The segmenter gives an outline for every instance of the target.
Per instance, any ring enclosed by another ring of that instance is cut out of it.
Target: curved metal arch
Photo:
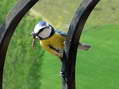
[[[17,27],[18,24],[26,13],[27,13],[29,9],[33,7],[34,4],[38,1],[40,0],[20,0],[16,5],[14,9],[9,13],[4,23],[4,25],[3,23],[0,27],[0,89],[2,89],[3,74],[3,71],[5,59],[6,54],[9,43],[14,32],[16,27]]]
[[[63,66],[65,77],[63,77],[64,81],[64,89],[75,89],[75,71],[76,55],[78,43],[79,40],[85,23],[92,10],[93,10],[96,5],[100,0],[84,0],[81,5],[80,8],[78,8],[70,25],[68,33],[68,37],[67,37],[65,50],[63,59]],[[12,36],[14,32],[16,27],[22,18],[26,13],[38,0],[23,0],[19,2],[18,2],[16,6],[11,12],[8,16],[4,24],[0,25],[0,89],[2,89],[3,72],[4,65],[5,59],[6,54],[9,43]]]
[[[63,68],[62,67],[64,74],[63,79],[64,85],[63,83],[64,87],[62,88],[67,89],[75,89],[75,67],[76,61],[77,49],[78,45],[81,35],[82,32],[87,19],[90,14],[100,0],[83,0],[83,1],[80,6],[77,10],[71,22],[68,33],[68,36],[66,40],[66,45],[63,58],[63,62],[62,66]]]

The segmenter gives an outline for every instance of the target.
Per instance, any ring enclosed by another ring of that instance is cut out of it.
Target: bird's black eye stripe
[[[50,25],[46,27],[45,27],[41,29],[40,29],[38,33],[33,32],[32,34],[35,39],[36,37],[40,39],[41,40],[43,40],[51,37],[55,32],[53,29],[55,29]],[[39,36],[39,32],[40,33],[45,29],[47,28],[50,28],[52,30],[49,37],[43,38]]]
[[[33,32],[32,34],[34,38],[37,37],[41,40],[42,40],[44,39],[40,37],[39,34],[41,32],[46,28],[48,28],[48,25],[47,27],[40,29],[38,33]]]
[[[46,28],[44,28],[40,29],[40,31],[35,35],[39,36],[37,35],[45,29]]]
[[[41,29],[40,30],[38,33],[36,33],[37,36],[39,36],[37,35],[45,29],[50,27],[48,26],[46,27],[45,27]]]

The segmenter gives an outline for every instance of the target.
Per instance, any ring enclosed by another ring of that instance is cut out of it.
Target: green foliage
[[[38,20],[35,19],[30,16],[26,16],[20,24],[15,32],[9,47],[8,51],[5,65],[4,80],[4,87],[5,89],[9,88],[14,89],[18,88],[23,89],[35,89],[39,87],[40,87],[40,75],[41,77],[40,71],[42,60],[43,50],[40,48],[39,43],[38,41],[36,44],[36,48],[34,49],[32,49],[32,37],[31,33],[34,26],[34,25]],[[33,85],[35,86],[32,86]]]
[[[33,17],[28,15],[30,14],[28,13],[21,22],[20,24],[17,28],[16,32],[15,32],[10,44],[7,55],[5,66],[4,77],[4,84],[3,84],[5,89],[35,89],[40,87],[40,79],[41,75],[40,72],[42,60],[43,50],[40,48],[39,43],[38,41],[36,44],[36,48],[34,49],[32,49],[32,37],[31,33],[35,24],[36,23],[40,20],[42,19],[38,18],[36,19]],[[11,8],[14,7],[14,6],[16,2],[15,0],[10,0],[8,3],[8,0],[2,0],[4,1],[0,2],[0,13],[3,13],[0,16],[0,23],[2,23],[3,22],[6,15]],[[35,86],[32,86],[33,85]]]
[[[11,41],[8,51],[5,65],[4,78],[4,89],[37,89],[39,88],[41,83],[40,82],[41,74],[40,72],[42,60],[43,50],[40,48],[39,43],[38,41],[36,44],[36,48],[34,49],[32,49],[32,38],[31,33],[33,29],[35,23],[42,19],[38,18],[36,19],[33,17],[28,14],[27,14],[18,27]],[[0,19],[0,25],[3,22],[6,15],[11,8],[14,7],[14,6],[16,2],[15,0],[10,0],[8,3],[8,0],[2,0],[4,1],[0,2],[0,14],[1,12]]]
[[[15,5],[16,1],[17,0],[10,0],[8,3],[8,0],[3,0],[1,1],[0,2],[0,25],[4,20],[4,18],[7,14],[10,9]]]

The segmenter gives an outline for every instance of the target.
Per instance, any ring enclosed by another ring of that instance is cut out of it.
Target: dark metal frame
[[[94,8],[96,5],[100,0],[84,0],[81,5],[77,10],[71,23],[69,28],[68,35],[66,42],[66,45],[63,58],[62,65],[62,69],[63,85],[63,89],[75,89],[75,71],[76,57],[78,42],[80,38],[83,28],[87,19],[91,12]],[[38,0],[20,0],[20,2],[18,2],[15,8],[10,12],[5,21],[1,26],[0,24],[0,89],[2,89],[3,75],[4,64],[7,50],[9,43],[18,24],[26,13],[27,13],[29,9],[33,7],[33,6]]]

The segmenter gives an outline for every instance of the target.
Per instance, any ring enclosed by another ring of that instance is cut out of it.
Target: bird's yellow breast
[[[43,48],[46,48],[50,45],[55,48],[62,49],[64,48],[64,42],[66,38],[63,36],[57,33],[54,34],[54,35],[49,38],[44,40],[40,40],[40,43]]]

